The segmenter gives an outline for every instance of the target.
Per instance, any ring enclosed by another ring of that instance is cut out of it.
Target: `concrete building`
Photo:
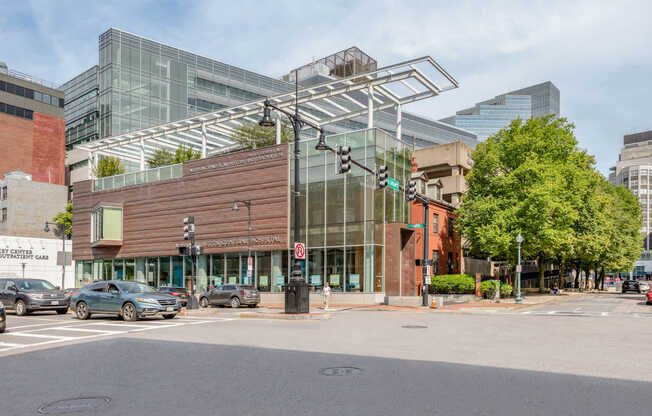
[[[81,144],[203,114],[294,91],[294,72],[281,79],[256,73],[112,28],[99,36],[99,63],[63,85],[67,96],[66,113],[67,128],[66,141],[69,150]],[[375,112],[375,126],[396,136],[397,116],[400,121],[398,136],[408,144],[414,141],[416,148],[454,141],[463,141],[471,146],[476,144],[476,134],[466,130],[404,111],[401,106],[390,106]],[[302,88],[376,69],[378,65],[374,59],[354,47],[299,68],[299,81]],[[319,117],[338,113],[343,109],[361,112],[359,116],[336,121],[325,126],[329,135],[367,128],[367,117],[364,112],[368,99],[366,91],[352,91],[346,98],[334,97],[317,109],[309,106],[304,111],[305,117]],[[88,178],[87,154],[70,153],[67,162],[71,178]],[[124,159],[127,171],[138,170],[138,165]],[[377,96],[375,100],[377,107],[382,98]]]
[[[0,180],[0,210],[2,214],[0,218],[0,236],[15,236],[41,238],[51,238],[53,234],[44,232],[44,221],[51,221],[60,212],[64,210],[67,204],[67,187],[63,185],[46,183],[34,181],[31,176],[20,172],[13,172],[5,175],[4,179]]]
[[[466,193],[467,187],[465,176],[472,168],[473,162],[471,156],[474,149],[462,142],[454,142],[445,144],[437,145],[415,150],[412,155],[413,161],[413,166],[416,171],[416,177],[423,177],[425,194],[434,199],[444,201],[456,207],[459,205],[462,195]]]
[[[64,93],[50,84],[14,70],[9,70],[6,65],[0,63],[0,146],[2,153],[0,160],[0,177],[10,172],[19,171],[29,174],[34,182],[40,182],[63,185],[65,181],[65,133],[64,110]]]
[[[635,272],[636,276],[652,275],[652,130],[633,134],[625,135],[623,141],[624,145],[619,155],[619,159],[615,166],[610,167],[609,180],[614,186],[621,185],[627,187],[638,197],[641,204],[643,219],[643,227],[641,231],[644,235],[644,250],[639,261],[635,265]]]
[[[551,81],[542,83],[496,96],[492,99],[476,103],[473,107],[458,111],[456,115],[439,120],[452,125],[476,133],[479,141],[485,140],[499,131],[517,118],[525,119],[552,114],[560,116],[560,91]]]

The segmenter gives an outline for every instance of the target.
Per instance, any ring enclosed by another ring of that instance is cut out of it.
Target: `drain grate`
[[[428,328],[427,326],[423,325],[403,325],[402,328],[409,329],[424,329]]]
[[[98,396],[96,397],[82,397],[70,399],[63,399],[41,406],[38,410],[38,414],[55,415],[69,414],[75,412],[83,412],[105,408],[109,406],[111,399],[105,396]]]
[[[327,368],[323,368],[319,370],[319,375],[330,376],[352,376],[361,374],[363,371],[362,369],[355,367],[331,367]]]

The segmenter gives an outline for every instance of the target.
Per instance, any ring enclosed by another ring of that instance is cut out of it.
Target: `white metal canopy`
[[[368,72],[299,89],[298,96],[301,117],[318,126],[323,126],[368,115],[368,127],[373,127],[373,112],[396,108],[396,135],[401,138],[401,105],[432,97],[459,86],[458,82],[430,57],[425,56]],[[240,105],[194,116],[188,118],[122,134],[83,144],[78,147],[88,151],[91,162],[97,161],[96,155],[116,156],[121,159],[140,163],[142,170],[147,159],[159,148],[174,151],[180,144],[201,151],[202,157],[239,147],[232,139],[233,131],[245,123],[256,123],[262,114],[266,98],[279,109],[293,110],[295,103],[295,90],[285,93],[244,103]],[[277,128],[277,141],[280,132]]]

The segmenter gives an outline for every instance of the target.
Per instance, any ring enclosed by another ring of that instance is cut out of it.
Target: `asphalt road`
[[[634,312],[582,317],[558,315],[474,314],[427,312],[352,312],[335,313],[329,321],[290,321],[245,319],[211,320],[194,325],[178,318],[172,321],[181,325],[168,327],[152,322],[140,323],[157,328],[37,347],[34,351],[13,350],[0,357],[0,415],[37,415],[40,407],[64,399],[91,397],[99,401],[86,400],[43,407],[45,414],[96,415],[287,415],[574,415],[648,415],[652,390],[652,363],[643,358],[652,341],[649,319],[632,319]],[[610,312],[628,308],[633,299],[624,297],[564,300],[544,307],[562,310],[601,305]],[[101,404],[101,409],[89,410],[85,407]],[[106,320],[120,326],[120,321]]]

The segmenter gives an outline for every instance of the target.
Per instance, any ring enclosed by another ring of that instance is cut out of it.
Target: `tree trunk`
[[[601,267],[600,280],[601,286],[600,290],[604,291],[604,285],[605,275],[604,266]]]
[[[585,272],[584,285],[584,291],[586,292],[588,289],[588,284],[590,273],[590,265],[587,265],[586,268]]]
[[[560,264],[560,268],[559,272],[560,274],[559,279],[559,283],[558,287],[560,290],[564,288],[564,283],[565,283],[564,279],[565,267],[565,259],[562,258]]]
[[[543,256],[539,256],[538,258],[539,266],[539,293],[543,293],[545,289],[545,264],[543,260]]]
[[[579,289],[579,279],[581,272],[581,264],[579,263],[578,262],[575,266],[575,274],[574,285],[573,285],[575,289]]]

